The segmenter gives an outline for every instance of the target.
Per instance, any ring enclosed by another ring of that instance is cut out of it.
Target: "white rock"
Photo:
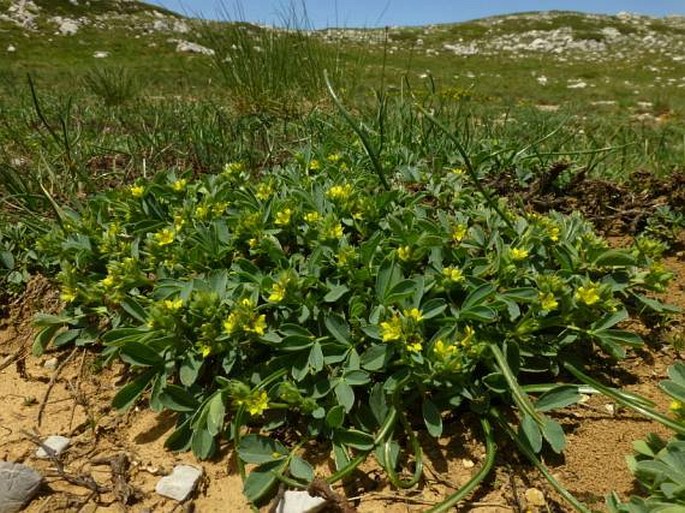
[[[97,51],[93,53],[93,57],[99,59],[105,58],[109,57],[110,53],[106,51]]]
[[[587,87],[587,83],[586,83],[582,81],[573,81],[575,82],[570,82],[567,84],[567,88],[570,89],[583,89]]]
[[[66,448],[70,445],[70,439],[59,435],[51,435],[43,441],[43,444],[54,451],[54,455],[58,456],[63,453]],[[49,456],[43,447],[39,447],[36,452],[36,457],[42,459],[48,459]]]
[[[205,55],[211,56],[215,54],[214,50],[192,42],[182,40],[177,42],[176,52],[193,53],[197,53]]]
[[[10,44],[9,44],[6,49],[6,50],[8,53],[12,53],[16,52],[16,47],[14,45]]]
[[[188,498],[195,488],[202,474],[202,469],[188,465],[178,465],[173,470],[171,474],[160,479],[155,488],[157,494],[174,499],[178,501],[183,501]]]
[[[536,80],[539,84],[545,86],[548,82],[548,78],[544,75],[539,75]]]
[[[54,357],[47,360],[43,363],[43,367],[48,370],[54,370],[58,367],[59,362],[58,358]]]
[[[546,501],[543,493],[539,490],[535,488],[530,488],[525,491],[525,499],[529,506],[542,507],[546,505]]]
[[[39,473],[27,466],[18,463],[10,462],[0,461],[0,512],[5,513],[16,513],[20,511],[28,504],[38,491],[42,483],[43,478]]]
[[[318,497],[312,497],[307,491],[295,491],[289,490],[284,493],[276,509],[276,513],[315,513],[322,510],[326,506],[327,502],[325,499]]]

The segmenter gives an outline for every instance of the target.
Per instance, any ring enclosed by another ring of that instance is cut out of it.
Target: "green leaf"
[[[421,308],[423,319],[426,320],[436,317],[446,310],[447,306],[444,300],[439,298],[435,298],[427,301],[423,304]]]
[[[383,369],[389,361],[392,354],[392,345],[385,343],[380,344],[375,344],[368,348],[361,356],[361,367],[369,371],[377,371]]]
[[[331,428],[336,429],[341,427],[344,421],[345,415],[345,408],[341,405],[336,405],[330,409],[326,415],[325,421],[327,426]]]
[[[542,412],[563,408],[576,403],[582,398],[576,386],[570,385],[559,385],[542,394],[535,403],[535,407],[537,411]]]
[[[352,410],[354,404],[355,398],[354,392],[350,385],[343,381],[340,381],[336,386],[334,390],[336,396],[340,405],[342,405],[348,413]]]
[[[521,429],[519,434],[535,453],[539,453],[542,447],[542,434],[538,425],[532,417],[526,414],[524,414],[520,424]]]
[[[604,317],[597,322],[598,323],[593,324],[593,330],[596,331],[604,330],[610,328],[623,321],[630,317],[625,309],[621,309],[614,313]]]
[[[10,251],[0,251],[0,261],[7,270],[14,269],[15,265],[15,259]]]
[[[163,364],[164,360],[162,358],[156,351],[145,344],[139,342],[131,341],[121,345],[120,355],[122,360],[132,365],[147,367],[154,367]]]
[[[195,412],[200,406],[197,400],[184,388],[180,386],[172,384],[167,384],[163,389],[159,397],[160,401],[168,408],[174,411],[183,412]]]
[[[323,298],[324,302],[334,302],[338,300],[349,291],[349,288],[345,285],[336,284],[338,285],[329,285],[329,291]]]
[[[659,383],[659,387],[667,394],[671,397],[681,402],[685,402],[685,386],[682,385],[674,381],[663,381]]]
[[[681,312],[681,308],[677,306],[660,302],[660,301],[650,298],[641,294],[634,294],[634,298],[635,297],[645,306],[658,313],[677,313]]]
[[[346,446],[361,450],[369,450],[373,449],[375,443],[374,438],[371,434],[355,429],[349,429],[345,430],[336,430],[334,437],[335,441]]]
[[[282,473],[284,461],[270,461],[260,465],[251,471],[245,480],[243,490],[245,496],[251,503],[256,503],[263,499],[273,488],[278,481],[276,473]]]
[[[191,450],[196,457],[203,460],[207,459],[213,455],[216,448],[216,444],[214,436],[203,426],[194,430],[191,437]]]
[[[315,372],[319,372],[323,369],[324,365],[324,357],[321,345],[317,340],[312,346],[309,354],[308,361],[309,365]]]
[[[208,409],[207,416],[207,431],[214,436],[220,433],[224,425],[225,411],[225,406],[222,393],[218,392],[210,399],[206,407]]]
[[[439,411],[436,406],[429,398],[425,397],[422,403],[422,411],[424,422],[430,435],[438,439],[441,435],[443,430],[443,422]]]
[[[114,397],[112,401],[113,407],[120,410],[127,409],[134,404],[157,373],[155,369],[150,369],[135,378],[135,379],[123,387]]]
[[[278,441],[260,435],[250,434],[241,439],[237,449],[239,457],[246,463],[263,464],[261,463],[272,462],[286,457],[288,453],[287,449]]]
[[[485,283],[474,290],[468,295],[461,306],[461,310],[469,310],[484,303],[488,298],[495,290],[494,286],[488,283]]]
[[[127,295],[120,303],[124,311],[125,311],[135,319],[141,323],[146,324],[148,320],[148,315],[144,308],[134,299]]]
[[[202,356],[194,352],[188,351],[179,368],[179,377],[181,382],[184,386],[189,387],[193,385],[197,379],[200,370],[204,362]]]
[[[61,325],[48,325],[39,331],[34,340],[32,347],[32,354],[35,356],[40,356],[42,355],[52,339],[54,338],[55,334],[61,327]]]
[[[685,364],[681,362],[676,362],[668,368],[668,374],[669,378],[677,384],[681,386],[685,387]]]
[[[637,265],[636,257],[626,250],[614,249],[610,249],[601,252],[600,254],[595,257],[592,263],[598,266],[632,266]]]
[[[165,441],[164,446],[168,449],[175,452],[180,452],[187,451],[190,447],[192,432],[190,425],[190,419],[188,419],[178,427],[176,429]]]
[[[350,345],[350,332],[347,323],[343,317],[337,314],[330,314],[325,317],[324,321],[325,325],[329,332],[336,340],[345,345]]]
[[[560,424],[552,419],[545,417],[542,428],[542,434],[554,451],[559,454],[562,453],[566,446],[566,441],[563,429]]]
[[[383,385],[377,382],[372,388],[369,397],[369,406],[374,417],[379,426],[385,421],[385,420],[389,410]]]
[[[481,305],[477,305],[465,310],[461,310],[459,313],[459,318],[462,320],[472,320],[486,322],[491,322],[497,318],[497,314],[495,310],[489,307]]]
[[[364,371],[360,370],[353,370],[345,373],[343,377],[345,382],[352,386],[357,386],[364,385],[370,382],[370,377],[368,373]]]
[[[417,285],[414,280],[404,280],[399,282],[393,286],[385,297],[384,304],[389,304],[396,303],[412,295],[416,289]]]
[[[383,303],[392,287],[402,279],[400,268],[395,263],[393,258],[386,258],[378,269],[375,288],[378,299]]]
[[[308,462],[297,456],[292,456],[289,467],[290,472],[292,476],[308,483],[312,482],[314,479],[314,470]]]

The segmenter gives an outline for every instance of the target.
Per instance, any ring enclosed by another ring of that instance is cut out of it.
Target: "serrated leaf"
[[[427,397],[422,401],[422,411],[424,422],[430,435],[438,439],[441,435],[443,430],[443,422],[439,411],[435,404]]]

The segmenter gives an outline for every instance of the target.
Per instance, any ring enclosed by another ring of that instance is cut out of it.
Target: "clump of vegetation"
[[[126,68],[115,66],[113,67],[95,67],[88,71],[83,78],[83,82],[88,91],[100,99],[106,107],[118,106],[136,99],[143,87],[138,77],[129,72]]]

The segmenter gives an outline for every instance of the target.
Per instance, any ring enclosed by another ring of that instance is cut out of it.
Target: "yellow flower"
[[[282,285],[278,283],[275,283],[271,292],[270,296],[268,297],[268,301],[277,303],[282,302],[285,297],[286,292],[286,288]]]
[[[133,197],[138,198],[142,197],[144,195],[145,189],[142,185],[134,185],[130,187],[130,192]]]
[[[200,352],[203,358],[207,358],[212,352],[212,348],[210,345],[206,344],[201,344],[199,347]]]
[[[101,282],[102,286],[106,288],[110,288],[114,287],[115,283],[114,275],[108,274]]]
[[[411,342],[407,342],[406,347],[407,351],[417,353],[421,352],[423,348],[422,343],[419,341],[413,341]]]
[[[197,218],[201,220],[206,218],[207,217],[209,212],[209,208],[205,205],[198,205],[195,210],[195,215]]]
[[[451,344],[446,344],[441,338],[435,342],[433,350],[438,357],[442,359],[446,359],[450,357],[457,352],[457,347]]]
[[[457,168],[454,168],[450,171],[456,176],[460,176],[464,175],[465,171],[464,169],[460,167],[455,167]]]
[[[62,291],[60,295],[60,299],[66,303],[70,303],[76,300],[77,296],[76,292],[73,289],[65,287]]]
[[[258,199],[263,201],[268,199],[271,195],[273,191],[273,186],[269,183],[263,183],[258,184],[255,195]]]
[[[546,293],[540,292],[539,295],[539,300],[543,309],[548,311],[555,310],[558,306],[558,302],[555,297],[551,292]]]
[[[471,326],[467,326],[464,331],[464,336],[459,342],[462,346],[467,347],[470,345],[475,335],[475,331]]]
[[[402,246],[397,249],[397,254],[401,261],[407,261],[410,259],[411,255],[411,247],[407,245],[403,246]]]
[[[575,294],[575,299],[589,306],[595,304],[600,300],[599,291],[599,287],[592,283],[587,286],[583,286],[579,287]]]
[[[174,231],[179,232],[183,227],[186,223],[186,222],[182,215],[178,214],[174,216]]]
[[[245,402],[248,412],[252,415],[259,415],[263,413],[268,407],[268,395],[264,390],[260,390],[246,401]]]
[[[452,234],[452,238],[454,242],[458,243],[462,241],[466,235],[469,227],[465,224],[459,224],[454,227]]]
[[[327,238],[332,239],[339,239],[343,237],[343,229],[341,223],[337,223],[327,230],[326,234]]]
[[[519,248],[512,248],[511,250],[511,254],[512,260],[517,261],[521,261],[526,259],[529,255],[529,251],[525,249]]]
[[[240,301],[240,305],[246,308],[253,308],[256,306],[254,302],[249,298],[245,298]]]
[[[327,156],[326,159],[327,161],[332,163],[336,163],[341,160],[342,157],[341,154],[336,152]]]
[[[673,400],[669,405],[669,411],[674,415],[680,417],[682,417],[685,409],[685,406],[681,401],[677,400]]]
[[[464,280],[464,275],[461,269],[451,266],[442,269],[442,274],[449,280],[455,283],[460,282]]]
[[[184,190],[187,184],[187,180],[184,178],[176,180],[172,184],[172,189],[177,192]]]
[[[180,298],[178,298],[174,300],[164,300],[163,304],[165,309],[171,312],[175,312],[181,309],[183,305],[183,300]]]
[[[410,318],[417,322],[423,321],[423,317],[421,311],[417,308],[412,308],[408,310],[404,310],[403,313],[405,317]]]
[[[276,213],[275,224],[281,226],[285,226],[290,224],[291,218],[293,212],[291,208],[286,208]]]
[[[334,200],[343,200],[349,198],[353,191],[353,188],[351,184],[346,184],[342,185],[337,185],[333,186],[327,191],[326,195],[330,198]]]
[[[237,326],[237,318],[238,316],[236,312],[231,312],[223,324],[224,331],[228,334],[232,334],[236,330]]]
[[[219,203],[215,203],[212,207],[212,211],[215,216],[218,216],[224,213],[229,204],[228,202],[217,202]]]
[[[315,159],[312,159],[309,164],[309,170],[313,170],[314,171],[318,170],[321,168],[321,164],[319,160]]]
[[[309,212],[304,215],[304,220],[308,223],[314,223],[318,222],[321,218],[321,216],[318,212],[314,211],[313,212]]]
[[[159,246],[164,246],[173,243],[175,238],[175,234],[173,230],[169,228],[164,228],[159,232],[155,233],[154,238]]]
[[[559,240],[560,232],[560,228],[554,224],[550,224],[547,228],[547,233],[551,241],[556,242]]]
[[[253,321],[252,324],[244,327],[245,331],[254,333],[260,336],[264,334],[267,326],[264,314],[257,316]]]
[[[344,246],[337,254],[337,263],[339,266],[343,266],[347,264],[354,258],[356,254],[354,248],[350,246]]]
[[[242,162],[231,162],[226,164],[225,164],[224,168],[223,173],[229,176],[242,171],[246,168]]]
[[[380,333],[383,341],[386,342],[402,339],[402,323],[400,317],[393,317],[393,318],[380,324]]]
[[[256,238],[251,238],[248,240],[248,244],[250,248],[252,248],[256,247],[258,243],[258,239]]]

